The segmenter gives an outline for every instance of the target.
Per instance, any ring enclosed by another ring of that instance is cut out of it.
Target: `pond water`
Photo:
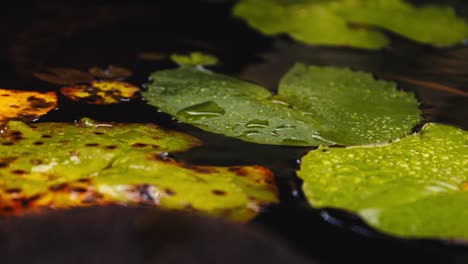
[[[445,50],[419,45],[392,35],[392,45],[379,52],[373,52],[342,48],[311,47],[295,42],[284,36],[268,38],[247,27],[243,22],[230,16],[231,3],[212,1],[196,3],[150,5],[134,2],[116,1],[112,5],[105,2],[53,1],[32,1],[26,6],[11,5],[2,10],[0,31],[4,40],[0,44],[0,84],[2,88],[46,91],[57,90],[59,86],[42,82],[32,74],[53,67],[67,67],[83,70],[96,66],[116,65],[130,69],[135,73],[128,82],[145,87],[150,72],[176,66],[160,55],[200,51],[216,55],[222,63],[210,68],[219,72],[254,82],[274,90],[281,76],[297,61],[310,64],[343,66],[371,72],[381,79],[396,81],[401,89],[413,91],[421,102],[425,121],[435,121],[468,129],[468,47],[462,45]],[[468,261],[466,248],[443,241],[397,239],[383,235],[369,228],[354,216],[337,210],[313,210],[307,203],[300,189],[301,182],[294,174],[299,165],[298,159],[313,148],[271,146],[254,144],[205,132],[193,127],[179,123],[140,100],[117,105],[101,106],[78,104],[60,96],[58,108],[37,121],[74,121],[84,117],[105,121],[154,123],[195,135],[205,142],[204,146],[176,156],[187,163],[217,165],[257,164],[273,169],[280,189],[281,204],[267,209],[253,221],[252,225],[259,225],[277,234],[306,255],[328,262],[348,260],[373,261],[370,252],[389,262],[402,259],[432,262]],[[462,1],[445,1],[457,6],[459,14],[468,14],[468,5]]]

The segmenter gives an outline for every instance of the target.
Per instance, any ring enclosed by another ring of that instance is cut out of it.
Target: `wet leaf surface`
[[[375,80],[371,74],[332,67],[320,67],[298,64],[284,76],[279,85],[279,92],[280,98],[296,108],[305,112],[323,124],[330,124],[333,128],[327,132],[326,138],[344,145],[354,145],[384,142],[402,135],[408,132],[421,121],[419,105],[412,93],[397,91],[395,83],[381,80]]]
[[[370,225],[386,233],[407,237],[454,238],[468,238],[468,213],[466,205],[468,201],[468,132],[451,126],[430,123],[425,125],[419,133],[408,136],[389,144],[370,146],[342,148],[333,148],[321,147],[308,153],[302,160],[301,170],[297,173],[304,181],[303,191],[313,207],[327,207],[341,208],[357,213]]]
[[[360,48],[375,49],[383,48],[389,44],[389,39],[382,33],[369,27],[381,28],[398,34],[418,42],[438,46],[449,46],[459,43],[468,38],[468,26],[462,18],[457,17],[453,9],[446,6],[427,5],[420,7],[415,7],[403,0],[387,0],[383,1],[367,0],[313,1],[309,0],[303,1],[294,0],[290,1],[270,0],[243,0],[236,5],[233,12],[235,16],[245,19],[250,25],[265,34],[274,35],[281,33],[287,33],[295,39],[302,42],[314,45],[351,46]]]
[[[38,118],[56,107],[57,103],[57,98],[55,92],[42,93],[33,91],[24,91],[14,90],[0,89],[0,125],[2,125],[9,120],[20,120],[28,122]]]
[[[140,97],[140,88],[129,83],[120,81],[110,81],[102,80],[100,81],[93,81],[88,84],[77,85],[61,87],[60,91],[65,96],[72,100],[90,104],[114,104],[128,101]]]
[[[78,124],[61,123],[39,123],[30,126],[18,121],[10,121],[3,131],[0,148],[0,206],[0,213],[4,215],[17,214],[48,208],[64,208],[68,207],[113,204],[143,204],[167,208],[193,210],[241,221],[249,220],[261,209],[262,205],[277,202],[276,187],[272,173],[267,169],[257,166],[222,167],[198,166],[178,162],[168,156],[167,152],[178,152],[200,145],[200,141],[193,137],[179,132],[163,130],[155,125],[108,123],[101,123],[88,119],[82,119]]]
[[[297,64],[284,77],[280,83],[279,95],[275,96],[266,89],[257,85],[197,68],[187,67],[171,70],[158,71],[152,74],[153,82],[148,85],[148,91],[144,92],[144,97],[153,105],[182,121],[196,126],[207,131],[217,133],[251,142],[266,144],[310,146],[322,144],[331,144],[354,145],[388,141],[409,132],[420,120],[420,115],[417,102],[412,94],[396,90],[394,83],[374,80],[370,74],[331,67],[320,67]]]

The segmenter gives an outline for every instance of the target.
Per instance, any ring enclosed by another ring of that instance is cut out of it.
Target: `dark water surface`
[[[111,64],[131,69],[135,73],[128,81],[141,87],[148,82],[147,76],[153,71],[176,66],[168,60],[142,60],[137,55],[144,52],[154,52],[167,55],[176,52],[202,51],[218,56],[223,63],[211,69],[260,84],[274,90],[282,75],[297,61],[311,64],[343,66],[375,73],[379,78],[396,81],[402,89],[415,92],[421,102],[425,120],[449,124],[468,129],[468,46],[441,49],[419,45],[394,36],[392,46],[380,52],[363,51],[345,48],[321,48],[295,43],[286,37],[266,38],[230,16],[231,4],[219,1],[183,2],[168,4],[146,4],[135,2],[115,1],[111,4],[105,1],[32,1],[6,5],[0,12],[0,88],[47,91],[56,90],[60,87],[34,79],[33,73],[52,67],[70,67],[85,71],[92,66],[106,67]],[[37,121],[75,121],[84,116],[103,121],[134,122],[154,122],[166,127],[191,133],[204,141],[205,146],[177,156],[188,163],[218,165],[259,164],[272,169],[277,177],[282,203],[278,206],[269,208],[252,223],[270,230],[303,254],[328,264],[348,261],[375,262],[395,262],[418,261],[432,263],[468,262],[468,248],[445,241],[427,240],[408,240],[389,237],[372,230],[355,217],[337,210],[313,210],[306,202],[300,189],[301,182],[295,176],[299,158],[312,148],[258,145],[207,133],[187,125],[178,123],[141,100],[113,106],[92,106],[75,103],[60,96],[59,107]],[[461,1],[444,1],[455,5],[459,14],[468,15],[468,4]]]

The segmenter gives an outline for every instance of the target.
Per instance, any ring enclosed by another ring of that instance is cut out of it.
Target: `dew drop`
[[[282,144],[295,146],[299,146],[310,145],[309,142],[305,141],[306,140],[301,140],[293,138],[285,138],[284,140],[283,138]]]
[[[269,122],[265,120],[263,120],[255,119],[250,121],[244,126],[247,128],[265,128],[269,126]]]
[[[185,118],[193,120],[201,120],[199,119],[218,117],[223,115],[225,114],[225,110],[215,103],[210,101],[207,101],[202,103],[190,106],[181,110],[177,112],[177,115],[183,118]]]
[[[296,127],[294,126],[289,124],[286,124],[279,126],[274,129],[277,130],[282,130],[289,129],[293,129]]]

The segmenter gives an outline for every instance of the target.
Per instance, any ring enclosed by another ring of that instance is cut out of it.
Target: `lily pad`
[[[241,0],[234,8],[234,15],[244,19],[253,27],[268,35],[275,35],[281,33],[287,33],[297,40],[311,45],[342,45],[370,49],[379,49],[388,45],[389,39],[382,33],[369,27],[376,27],[391,31],[418,42],[438,46],[448,46],[456,44],[468,39],[468,26],[462,18],[457,17],[452,7],[431,5],[416,7],[403,0],[343,0],[333,1],[299,0],[284,1],[276,0]]]
[[[385,142],[409,132],[413,126],[421,120],[417,102],[411,93],[396,90],[394,83],[374,80],[370,74],[331,67],[317,67],[298,64],[288,72],[280,83],[279,94],[275,96],[264,87],[199,68],[185,66],[177,69],[158,71],[152,74],[153,81],[143,94],[149,103],[182,121],[196,126],[207,131],[226,135],[255,143],[300,146],[312,146],[322,144],[333,144],[352,145]]]
[[[318,208],[329,207],[339,208],[358,213],[369,225],[389,234],[407,237],[447,238],[468,238],[468,210],[466,205],[468,201],[468,132],[451,126],[430,123],[425,125],[419,133],[408,136],[388,144],[369,146],[341,148],[321,147],[308,153],[302,160],[301,170],[297,173],[304,181],[303,189],[307,198],[313,206]]]
[[[203,53],[201,52],[193,52],[187,55],[181,54],[175,54],[171,55],[171,60],[179,64],[179,65],[194,66],[206,66],[215,65],[219,62],[218,58],[212,55]]]
[[[56,107],[57,103],[57,97],[55,92],[39,93],[41,92],[0,89],[0,126],[10,120],[14,120],[31,121],[40,117]]]
[[[89,84],[85,84],[61,87],[60,91],[65,96],[72,100],[90,104],[115,104],[131,100],[140,97],[140,88],[126,82],[118,81],[102,80],[100,81],[93,81]]]
[[[63,123],[36,123],[33,127],[17,121],[12,121],[7,124],[0,139],[0,214],[7,215],[41,210],[45,208],[64,208],[69,207],[114,204],[143,204],[174,209],[192,210],[240,221],[245,221],[253,217],[261,209],[262,205],[278,201],[273,175],[269,170],[258,166],[220,167],[191,165],[178,162],[168,156],[168,152],[182,151],[200,145],[200,141],[193,137],[179,132],[163,130],[155,125],[137,124],[102,123],[88,119],[84,119],[75,124]]]
[[[129,78],[133,74],[131,70],[125,68],[112,65],[109,65],[108,68],[104,69],[99,67],[92,67],[89,69],[89,73],[95,77],[102,79],[119,80],[123,80]]]
[[[66,85],[79,84],[84,83],[88,83],[92,82],[94,78],[91,74],[84,72],[71,68],[49,68],[47,73],[42,72],[38,72],[34,73],[34,76],[39,79],[46,82],[55,84]]]

